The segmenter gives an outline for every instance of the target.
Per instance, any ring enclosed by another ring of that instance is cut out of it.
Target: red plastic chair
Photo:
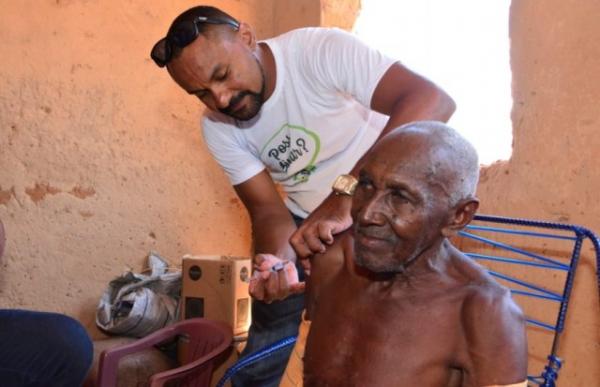
[[[150,387],[164,386],[167,381],[179,380],[182,386],[199,387],[209,386],[211,379],[214,364],[214,360],[232,344],[232,329],[225,323],[207,320],[202,318],[195,318],[184,320],[161,329],[133,343],[103,351],[100,356],[97,387],[113,387],[117,385],[117,372],[119,360],[124,356],[150,348],[157,344],[161,343],[179,336],[185,336],[187,348],[180,367],[155,374],[149,380]]]

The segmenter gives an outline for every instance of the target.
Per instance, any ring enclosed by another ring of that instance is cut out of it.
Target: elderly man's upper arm
[[[307,313],[307,318],[310,320],[316,304],[321,296],[322,292],[332,291],[327,289],[332,283],[336,277],[341,276],[347,278],[348,273],[343,271],[346,255],[350,254],[352,240],[347,232],[338,237],[335,243],[323,254],[319,254],[312,257],[311,262],[311,273],[307,281],[306,307]]]
[[[497,286],[490,286],[482,285],[465,302],[463,314],[465,332],[475,385],[480,386],[501,386],[521,383],[526,380],[527,372],[527,344],[525,328],[525,320],[522,312],[512,299],[508,290]]]

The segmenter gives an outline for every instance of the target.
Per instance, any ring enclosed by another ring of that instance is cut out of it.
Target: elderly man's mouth
[[[388,238],[380,234],[364,232],[359,231],[355,233],[355,241],[360,245],[369,248],[382,248],[389,247],[390,242]]]

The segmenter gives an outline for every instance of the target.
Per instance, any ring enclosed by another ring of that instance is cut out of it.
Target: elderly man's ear
[[[442,235],[447,238],[454,236],[467,225],[471,222],[479,206],[479,200],[476,198],[469,198],[461,201],[455,206],[452,213],[450,214],[447,225],[442,230]]]

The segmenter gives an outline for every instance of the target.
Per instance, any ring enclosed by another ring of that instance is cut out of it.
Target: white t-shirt
[[[239,121],[218,112],[208,112],[203,121],[204,138],[212,154],[228,175],[233,185],[240,184],[267,168],[273,180],[281,185],[287,194],[286,205],[296,216],[305,217],[320,204],[331,191],[331,183],[340,174],[349,172],[359,159],[374,143],[387,121],[387,117],[369,109],[371,98],[380,79],[395,61],[366,45],[351,34],[338,29],[320,28],[302,28],[265,41],[272,51],[276,66],[276,84],[272,94],[255,117],[247,121]]]

